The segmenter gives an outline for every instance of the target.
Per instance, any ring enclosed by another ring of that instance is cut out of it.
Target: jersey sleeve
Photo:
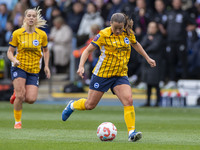
[[[137,43],[135,35],[132,33],[130,35],[130,39],[129,39],[132,44],[136,44]]]
[[[14,31],[11,36],[10,38],[9,45],[15,48],[18,46],[17,34],[18,33]]]
[[[44,32],[43,37],[42,47],[45,48],[47,47],[48,41],[47,34],[45,33]]]
[[[101,47],[103,44],[103,35],[100,31],[99,34],[98,33],[92,41],[91,44],[92,44],[100,49],[101,49]]]

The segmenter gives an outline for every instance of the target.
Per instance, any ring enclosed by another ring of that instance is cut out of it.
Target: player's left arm
[[[47,47],[43,48],[44,62],[45,66],[44,67],[44,71],[46,75],[46,76],[48,79],[52,76],[51,75],[49,67],[49,51]]]
[[[139,42],[137,42],[133,44],[131,42],[131,45],[139,54],[143,56],[150,65],[151,67],[155,67],[156,65],[156,64],[155,60],[151,59],[145,51]]]
[[[45,72],[47,78],[49,79],[51,76],[50,70],[49,67],[49,50],[47,44],[48,46],[48,40],[47,36],[45,32],[41,33],[44,35],[42,36],[43,38],[42,46],[43,50],[44,64],[45,64],[44,68],[44,72]]]

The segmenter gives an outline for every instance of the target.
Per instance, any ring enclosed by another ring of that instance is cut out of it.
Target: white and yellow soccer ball
[[[115,125],[113,123],[109,122],[104,122],[98,126],[97,131],[97,135],[101,141],[112,141],[114,138],[115,140],[115,138],[117,134],[117,129]]]

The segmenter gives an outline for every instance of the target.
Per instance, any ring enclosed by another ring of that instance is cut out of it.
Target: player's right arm
[[[95,50],[98,48],[92,44],[90,44],[84,51],[81,56],[78,70],[77,71],[78,75],[82,78],[84,77],[83,73],[84,75],[84,65],[87,60],[89,55]]]
[[[18,61],[14,56],[14,53],[15,49],[18,45],[18,40],[17,39],[18,35],[18,31],[14,31],[12,34],[11,39],[10,37],[9,45],[10,45],[8,49],[7,54],[8,59],[12,62],[14,67],[18,66],[19,65],[20,65],[19,59]]]
[[[14,56],[14,54],[15,48],[11,46],[10,45],[7,52],[7,56],[10,61],[13,62],[14,67],[18,66],[19,65],[20,65],[19,59],[18,61]]]

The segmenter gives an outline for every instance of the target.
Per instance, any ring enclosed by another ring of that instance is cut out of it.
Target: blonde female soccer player
[[[128,140],[131,141],[136,141],[142,138],[142,132],[135,132],[135,113],[133,104],[132,93],[129,81],[127,75],[127,64],[130,58],[131,46],[140,54],[144,57],[151,67],[155,67],[156,65],[155,61],[149,57],[141,46],[136,40],[132,30],[133,21],[127,18],[128,17],[121,13],[116,13],[112,15],[110,23],[112,25],[100,31],[98,35],[94,38],[90,45],[86,48],[82,55],[77,73],[83,78],[84,70],[84,65],[90,53],[92,53],[95,49],[99,48],[101,50],[101,54],[97,63],[93,71],[93,74],[91,79],[90,88],[88,94],[88,99],[83,98],[76,101],[70,101],[62,113],[62,120],[65,122],[74,110],[90,110],[95,108],[98,103],[105,92],[110,88],[115,95],[119,98],[124,107],[124,117],[127,128],[129,133]]]
[[[39,29],[39,27],[43,27],[46,25],[46,21],[42,19],[41,14],[40,15],[41,9],[29,9],[25,11],[25,15],[22,27],[14,31],[10,40],[7,55],[12,63],[11,71],[11,75],[13,82],[15,92],[13,98],[11,103],[14,103],[14,114],[15,122],[14,129],[21,129],[22,125],[21,121],[22,111],[22,103],[25,102],[32,104],[35,102],[38,94],[39,76],[40,66],[42,55],[41,49],[43,49],[44,60],[45,64],[44,70],[46,74],[47,78],[50,78],[50,72],[48,64],[49,64],[49,51],[47,47],[48,42],[47,40],[47,36],[45,32]],[[14,52],[17,47],[16,55],[14,57]]]

